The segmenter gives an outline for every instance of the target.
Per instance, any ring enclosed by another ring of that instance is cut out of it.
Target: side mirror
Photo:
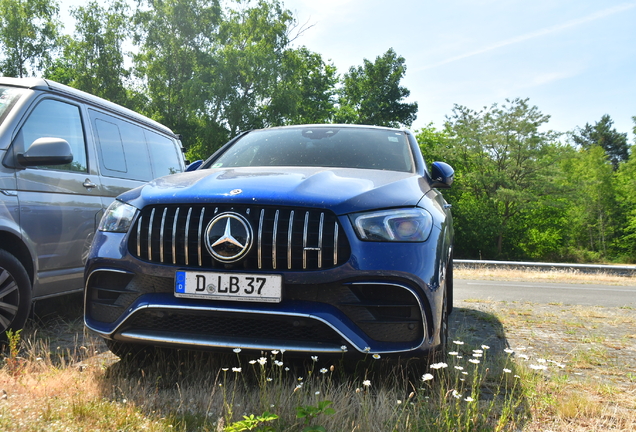
[[[25,153],[21,153],[17,154],[17,160],[19,164],[25,167],[34,166],[59,165],[69,164],[73,161],[73,157],[70,145],[66,140],[60,138],[44,137],[35,140]]]
[[[452,167],[448,164],[443,162],[433,162],[431,170],[431,187],[436,188],[449,188],[453,182],[454,178],[454,171]]]
[[[186,167],[185,172],[188,172],[196,170],[200,166],[201,166],[204,161],[202,160],[198,160],[194,162],[193,162]]]

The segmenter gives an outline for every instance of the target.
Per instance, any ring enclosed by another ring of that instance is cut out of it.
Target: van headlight
[[[100,231],[113,232],[127,232],[131,225],[138,210],[137,208],[131,205],[115,200],[107,209],[99,224],[98,228]]]
[[[355,228],[357,234],[361,240],[374,241],[415,242],[421,242],[427,240],[432,230],[433,223],[431,214],[426,210],[419,208],[410,208],[406,209],[400,209],[352,214],[350,218]]]

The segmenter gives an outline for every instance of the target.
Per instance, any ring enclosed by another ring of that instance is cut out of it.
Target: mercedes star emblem
[[[226,212],[218,215],[210,221],[206,229],[205,236],[205,242],[208,250],[213,257],[222,262],[229,263],[237,261],[246,255],[251,248],[252,240],[252,230],[250,224],[242,215],[232,212]]]

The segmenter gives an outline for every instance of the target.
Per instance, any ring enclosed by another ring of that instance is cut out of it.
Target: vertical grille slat
[[[336,223],[334,227],[334,235],[333,246],[334,244],[333,250],[334,248],[333,255],[333,264],[335,267],[338,263],[338,235],[339,225]]]
[[[213,269],[218,268],[248,270],[307,271],[332,268],[347,261],[351,253],[349,244],[334,214],[324,210],[260,206],[204,204],[172,205],[150,206],[142,210],[131,231],[128,247],[130,254],[142,260],[187,268]],[[207,227],[214,218],[226,212],[238,213],[245,217],[255,232],[253,248],[239,262],[227,263],[220,262],[210,254],[205,243]]]
[[[292,250],[293,228],[294,212],[293,209],[290,213],[289,219],[288,234],[287,251],[287,255],[288,269],[292,269]]]
[[[277,268],[277,236],[278,228],[279,210],[276,210],[273,227],[272,240],[272,268],[275,269]]]
[[[141,256],[141,229],[143,222],[143,217],[139,217],[138,219],[137,226],[137,256]]]
[[[318,237],[318,268],[321,269],[322,267],[323,245],[323,240],[324,218],[324,213],[321,213],[320,218]]]
[[[198,228],[198,263],[200,268],[202,265],[202,258],[203,254],[202,247],[202,229],[205,211],[205,208],[202,208],[201,210]]]
[[[303,235],[303,269],[307,269],[307,255],[308,233],[309,218],[309,214],[308,210],[305,214],[304,222]]]
[[[153,237],[152,233],[152,229],[154,221],[155,211],[156,209],[153,208],[151,213],[148,230],[147,245],[148,243],[148,260],[152,261],[152,241]]]
[[[166,216],[168,208],[166,207],[163,212],[161,221],[160,230],[160,243],[159,247],[160,253],[160,262],[163,263],[164,261],[164,242],[165,224]]]
[[[262,242],[263,226],[265,211],[263,208],[260,213],[259,221],[258,236],[258,252],[257,250],[258,258],[257,256],[258,262],[258,269],[262,269]]]
[[[185,266],[189,265],[189,237],[190,223],[192,211],[192,207],[190,207],[187,215],[185,229],[184,251],[185,259]]]
[[[180,208],[177,208],[175,213],[172,230],[172,252],[173,264],[176,264],[177,261],[176,256],[177,233],[177,226]]]

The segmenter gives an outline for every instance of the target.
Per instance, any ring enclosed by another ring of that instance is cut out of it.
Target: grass
[[[13,348],[0,355],[0,430],[5,431],[239,431],[243,430],[296,431],[578,431],[601,430],[628,431],[636,429],[636,341],[633,329],[636,311],[624,308],[570,307],[510,302],[461,302],[451,316],[451,345],[449,355],[437,363],[388,361],[370,356],[353,367],[341,363],[340,359],[308,358],[293,361],[280,352],[212,354],[158,351],[152,359],[138,362],[122,362],[107,351],[102,341],[82,329],[79,298],[76,303],[65,301],[40,314],[22,334],[12,337]]]
[[[337,361],[324,363],[310,359],[301,364],[287,361],[282,353],[264,353],[262,357],[232,355],[212,356],[202,353],[160,353],[148,364],[129,362],[102,363],[83,353],[93,351],[97,346],[90,346],[75,357],[69,352],[51,354],[52,350],[40,344],[38,349],[21,353],[19,369],[11,369],[5,366],[0,370],[0,384],[8,396],[0,403],[0,429],[4,431],[123,430],[244,430],[237,427],[270,418],[267,425],[277,431],[318,430],[342,431],[347,430],[513,430],[524,423],[529,414],[521,382],[535,380],[534,375],[515,363],[512,358],[495,356],[490,360],[485,348],[462,347],[443,364],[424,369],[430,377],[414,373],[416,366],[366,358],[352,375]]]
[[[592,273],[585,273],[578,270],[562,269],[564,270],[554,269],[549,271],[541,270],[522,270],[516,269],[486,268],[473,268],[462,266],[457,266],[454,271],[455,276],[459,279],[482,280],[498,280],[521,281],[531,279],[535,281],[540,281],[554,283],[591,284],[600,284],[622,286],[636,286],[636,275],[626,276],[600,272]]]

